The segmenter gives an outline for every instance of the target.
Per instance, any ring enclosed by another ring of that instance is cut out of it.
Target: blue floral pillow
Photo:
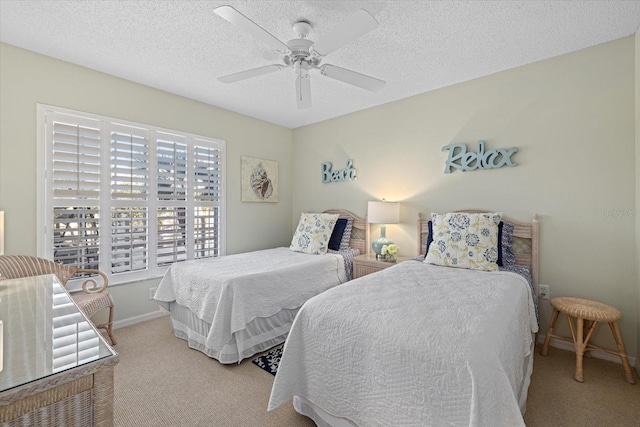
[[[498,258],[497,263],[499,267],[515,265],[516,263],[516,257],[512,250],[514,226],[513,224],[501,221],[498,226]],[[433,234],[432,221],[428,221],[428,234],[425,253],[425,258],[433,239]]]
[[[432,264],[452,267],[490,271],[498,270],[498,227],[503,213],[448,213],[446,214],[432,214],[433,241],[430,245],[424,262]]]
[[[298,252],[313,254],[323,254],[327,252],[329,241],[333,230],[338,218],[339,214],[307,213],[302,213],[290,246],[290,250]]]

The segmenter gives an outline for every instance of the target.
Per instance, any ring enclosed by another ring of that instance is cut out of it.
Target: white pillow
[[[498,270],[498,226],[502,217],[502,213],[449,213],[440,215],[432,213],[433,231],[433,239],[424,262],[432,264],[453,267],[489,271]]]
[[[298,226],[295,232],[290,246],[290,250],[310,254],[323,254],[327,252],[328,244],[334,227],[339,216],[338,214],[308,213],[302,213],[299,222]]]

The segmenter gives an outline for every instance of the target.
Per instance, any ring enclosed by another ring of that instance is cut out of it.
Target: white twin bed
[[[504,222],[510,225],[501,232],[501,238],[514,253],[505,258],[499,271],[481,271],[428,264],[418,260],[407,261],[331,289],[309,300],[298,313],[285,344],[283,356],[275,379],[268,408],[272,410],[292,399],[296,411],[311,418],[320,426],[459,425],[473,426],[522,425],[533,360],[533,351],[538,324],[535,298],[538,273],[538,229],[536,220],[530,224],[520,224],[503,217]],[[428,241],[428,221],[419,220],[420,248]]]
[[[340,250],[318,255],[293,251],[288,248],[276,248],[209,259],[189,261],[173,264],[160,282],[154,297],[162,307],[170,312],[175,335],[187,341],[189,346],[202,352],[224,364],[235,363],[283,342],[301,305],[312,297],[350,279],[351,259],[359,253],[363,253],[366,246],[365,221],[348,212],[341,210],[331,210],[324,213],[336,215],[349,224],[344,231]]]
[[[349,259],[356,253],[364,253],[367,243],[366,222],[345,211],[327,211],[353,220],[353,230],[348,242],[351,254],[340,252],[312,255],[279,248],[172,265],[154,296],[171,314],[175,335],[221,363],[234,363],[286,341],[268,406],[270,411],[292,400],[295,410],[323,426],[458,425],[477,426],[522,426],[533,359],[533,351],[537,329],[538,235],[537,219],[526,225],[502,216],[498,234],[497,266],[494,271],[448,267],[484,250],[487,260],[497,254],[472,239],[456,236],[449,242],[442,241],[441,220],[418,220],[419,252],[424,255],[347,283]],[[449,258],[439,265],[423,262],[429,244],[429,257],[436,253]],[[465,211],[469,218],[482,214],[477,211]],[[459,225],[459,218],[447,219],[455,226]]]

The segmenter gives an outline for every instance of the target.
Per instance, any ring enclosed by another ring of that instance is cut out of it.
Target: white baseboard
[[[168,311],[161,309],[159,310],[141,315],[132,317],[125,319],[114,321],[113,325],[113,329],[116,329],[134,325],[142,322],[165,316],[169,315]]]
[[[593,357],[617,363],[622,364],[620,357],[606,352],[595,350],[591,351]],[[570,342],[554,338],[551,338],[550,343],[551,346],[564,350],[575,352],[575,346]],[[640,376],[640,367],[636,363],[636,358],[628,355],[629,364],[636,367],[636,369]],[[545,335],[538,334],[538,343],[540,344],[544,343]]]

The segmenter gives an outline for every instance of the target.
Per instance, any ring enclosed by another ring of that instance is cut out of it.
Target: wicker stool
[[[554,309],[541,353],[543,357],[547,355],[551,337],[562,339],[574,343],[576,354],[576,363],[575,380],[583,383],[583,356],[585,351],[600,350],[620,357],[625,373],[626,381],[631,384],[635,383],[625,350],[619,326],[617,321],[622,317],[621,312],[609,305],[585,299],[569,297],[552,298],[550,302]],[[606,349],[590,344],[589,341],[598,322],[608,322],[617,345],[618,351]],[[554,335],[554,327],[560,311],[567,316],[572,338]],[[576,327],[574,330],[574,324],[570,317],[576,317]]]

